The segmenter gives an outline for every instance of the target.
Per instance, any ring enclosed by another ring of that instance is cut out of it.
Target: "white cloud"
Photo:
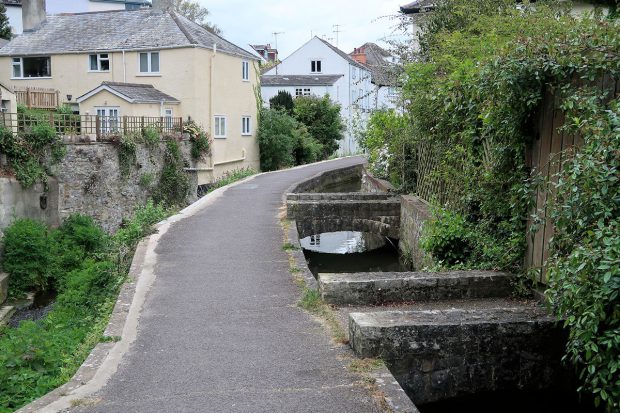
[[[308,2],[295,2],[288,0],[265,0],[256,2],[236,0],[197,0],[211,12],[210,20],[222,29],[225,38],[240,46],[245,47],[249,44],[275,43],[273,32],[283,32],[278,38],[278,46],[281,58],[285,58],[314,35],[328,38],[334,45],[337,41],[333,26],[339,23],[341,32],[338,36],[339,47],[347,53],[366,42],[379,42],[384,38],[391,35],[394,23],[388,16],[397,14],[399,6],[407,0],[315,0]]]

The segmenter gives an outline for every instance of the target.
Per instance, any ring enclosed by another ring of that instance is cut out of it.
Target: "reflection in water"
[[[369,272],[402,271],[406,270],[399,262],[398,252],[395,244],[384,237],[375,234],[347,231],[313,235],[300,240],[310,270],[315,276],[321,272],[349,273],[356,272]]]

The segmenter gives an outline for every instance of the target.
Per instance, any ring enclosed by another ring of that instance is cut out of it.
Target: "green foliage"
[[[4,233],[4,251],[2,267],[10,276],[9,281],[9,295],[13,297],[21,296],[30,291],[45,290],[49,283],[49,276],[48,267],[51,259],[49,246],[48,230],[46,226],[36,221],[28,219],[18,219],[7,228]]]
[[[143,130],[142,134],[142,138],[147,147],[151,148],[155,147],[159,144],[160,140],[160,134],[157,128],[152,126],[148,126]]]
[[[136,150],[137,152],[137,145],[135,137],[132,135],[122,135],[118,145],[118,153],[119,169],[121,177],[125,178],[129,176],[137,161]]]
[[[340,106],[332,102],[328,96],[321,98],[309,96],[295,98],[294,116],[296,120],[306,126],[311,136],[324,147],[320,159],[326,159],[338,149],[338,143],[343,137],[343,133],[345,128],[340,115]]]
[[[191,156],[195,161],[204,160],[206,156],[211,155],[211,141],[207,132],[193,121],[189,121],[184,124],[183,131],[184,133],[188,133],[190,137],[191,147]]]
[[[12,32],[7,14],[6,6],[4,4],[0,4],[0,38],[2,39],[11,40],[12,36]]]
[[[144,173],[140,176],[139,180],[139,184],[142,188],[146,189],[150,189],[154,182],[155,178],[153,174],[151,173]]]
[[[304,125],[299,125],[293,132],[294,147],[293,154],[296,166],[310,163],[320,160],[323,154],[323,145],[313,138]]]
[[[403,155],[409,152],[407,138],[409,134],[409,120],[407,114],[399,114],[392,110],[381,110],[373,113],[370,118],[366,130],[363,134],[360,143],[361,147],[366,150],[371,171],[377,178],[390,179],[393,184],[405,191],[408,180],[402,175],[412,169],[406,164],[411,161]]]
[[[49,164],[53,164],[59,162],[65,154],[65,149],[61,139],[57,135],[54,127],[45,122],[35,123],[28,131],[14,133],[8,128],[0,127],[0,152],[6,154],[9,165],[16,178],[24,188],[28,188],[39,182],[46,182]],[[51,163],[47,158],[48,151],[51,155]]]
[[[111,239],[86,216],[70,216],[58,230],[49,230],[42,225],[23,220],[15,222],[7,231],[16,233],[29,242],[20,244],[22,257],[27,261],[41,260],[36,250],[44,245],[49,251],[45,260],[51,263],[52,272],[57,272],[56,287],[59,293],[52,311],[44,318],[36,322],[24,321],[16,328],[4,328],[0,333],[0,412],[11,412],[68,381],[85,359],[90,351],[100,340],[117,297],[118,291],[126,275],[133,249],[139,240],[152,231],[152,225],[167,216],[167,210],[150,202],[138,210],[135,217]],[[33,249],[32,239],[40,240],[38,247]],[[4,264],[6,270],[7,255]]]
[[[456,213],[445,210],[439,210],[433,212],[433,220],[427,223],[424,228],[424,233],[421,241],[421,245],[424,250],[431,253],[434,259],[447,265],[451,265],[467,263],[472,253],[471,236],[469,226],[463,216]]]
[[[166,148],[164,156],[164,162],[158,184],[153,193],[153,198],[156,203],[161,203],[168,207],[185,205],[190,189],[190,180],[184,169],[185,163],[178,142],[174,140],[168,140],[166,143]]]
[[[439,257],[460,267],[520,270],[525,242],[525,224],[532,207],[532,191],[541,179],[536,176],[530,178],[524,155],[537,133],[537,115],[545,90],[553,91],[558,105],[566,114],[564,133],[583,136],[585,144],[576,155],[570,152],[561,154],[566,166],[555,178],[546,212],[555,229],[548,262],[549,296],[558,317],[565,319],[570,332],[566,356],[577,366],[583,381],[582,390],[589,391],[610,411],[617,411],[620,403],[620,347],[618,293],[619,206],[618,183],[619,136],[617,97],[602,88],[599,79],[606,74],[619,79],[620,26],[613,18],[603,19],[596,15],[576,18],[552,2],[536,2],[535,8],[526,4],[517,10],[512,2],[501,0],[474,2],[463,0],[441,0],[422,28],[420,59],[407,65],[407,80],[403,91],[410,128],[403,146],[389,149],[391,158],[404,149],[404,162],[391,164],[408,188],[435,202],[442,208],[428,228],[423,245]],[[379,138],[367,144],[369,148],[378,148],[390,139]],[[455,240],[466,247],[450,248]],[[399,127],[388,126],[394,133]],[[613,100],[605,105],[605,97]]]
[[[209,193],[217,189],[256,174],[257,172],[250,168],[244,168],[240,169],[236,169],[231,171],[227,171],[212,184],[209,187],[205,194]]]
[[[579,369],[584,384],[582,388],[594,393],[597,401],[606,404],[609,411],[617,411],[620,406],[620,145],[620,103],[616,99],[608,108],[598,99],[591,100],[588,94],[572,93],[564,105],[570,107],[568,115],[572,122],[567,129],[584,137],[585,144],[564,166],[555,185],[554,198],[548,211],[556,228],[548,265],[549,289],[546,293],[559,317],[563,317],[570,332],[566,355]]]
[[[270,108],[273,109],[278,109],[284,111],[290,115],[293,115],[294,107],[294,103],[292,95],[287,91],[281,90],[274,96],[269,100]]]
[[[263,109],[261,112],[261,119],[258,132],[258,140],[260,151],[260,158],[261,170],[266,171],[276,170],[293,165],[295,161],[293,154],[295,143],[294,135],[298,125],[294,119],[282,111],[271,109]]]

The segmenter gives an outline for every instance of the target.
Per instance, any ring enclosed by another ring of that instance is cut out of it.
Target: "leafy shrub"
[[[281,90],[274,96],[269,100],[270,108],[273,109],[278,109],[284,111],[289,115],[293,115],[294,105],[294,101],[292,95],[287,91]]]
[[[88,254],[103,250],[108,242],[108,236],[100,227],[96,225],[92,217],[79,214],[73,214],[64,220],[58,231],[62,240],[66,243],[70,243],[82,249]]]
[[[27,292],[43,290],[48,286],[49,280],[48,266],[51,260],[50,251],[50,245],[47,227],[39,222],[29,219],[17,219],[4,231],[4,253],[2,267],[9,275],[9,295],[13,297],[21,296]]]
[[[309,96],[295,98],[294,115],[295,119],[306,126],[311,136],[324,147],[320,159],[326,159],[334,153],[338,148],[338,142],[342,139],[345,128],[340,115],[340,106],[332,102],[327,95],[321,98]]]
[[[300,124],[299,127],[293,131],[293,136],[295,143],[294,151],[295,165],[301,165],[314,162],[320,160],[323,153],[323,145],[311,136],[306,127]]]
[[[154,147],[158,145],[160,141],[160,134],[158,129],[153,126],[148,126],[143,130],[142,137],[145,144],[149,147]]]
[[[472,254],[471,235],[468,224],[462,215],[446,210],[441,209],[434,211],[432,220],[425,224],[421,241],[421,245],[424,250],[432,254],[433,258],[447,265],[463,264],[468,262]]]
[[[157,205],[151,199],[142,207],[138,208],[135,212],[133,219],[124,225],[114,234],[113,239],[117,244],[129,246],[133,249],[135,245],[140,239],[149,234],[153,225],[161,221],[169,215],[169,211],[162,205]]]
[[[185,161],[182,155],[177,141],[169,139],[166,143],[166,148],[164,156],[164,163],[161,172],[158,184],[153,193],[153,199],[158,203],[162,203],[167,206],[180,206],[185,203],[190,190],[190,182],[185,170]]]
[[[297,121],[282,111],[274,109],[263,109],[261,112],[258,134],[258,140],[260,151],[260,162],[262,171],[268,171],[277,170],[294,164],[293,150],[296,143],[294,137],[295,131],[298,126]]]

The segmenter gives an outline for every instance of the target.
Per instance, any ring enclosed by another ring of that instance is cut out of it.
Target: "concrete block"
[[[0,306],[0,326],[6,325],[10,320],[10,319],[15,311],[15,307],[6,305],[4,306]]]
[[[0,305],[5,302],[8,296],[8,274],[4,273],[0,273]]]
[[[416,404],[420,405],[456,395],[498,390],[561,388],[568,386],[570,376],[561,361],[567,336],[554,317],[548,315],[542,307],[518,306],[502,308],[432,310],[418,311],[389,311],[366,313],[350,313],[349,318],[349,332],[350,344],[359,357],[379,357],[385,360],[396,378]]]
[[[408,272],[385,272],[336,274],[322,273],[318,275],[319,289],[324,300],[330,304],[343,305],[379,305],[387,303],[414,301],[433,301],[451,299],[474,298],[496,298],[509,296],[512,292],[511,281],[514,276],[507,273],[488,271],[453,271],[440,273]]]

